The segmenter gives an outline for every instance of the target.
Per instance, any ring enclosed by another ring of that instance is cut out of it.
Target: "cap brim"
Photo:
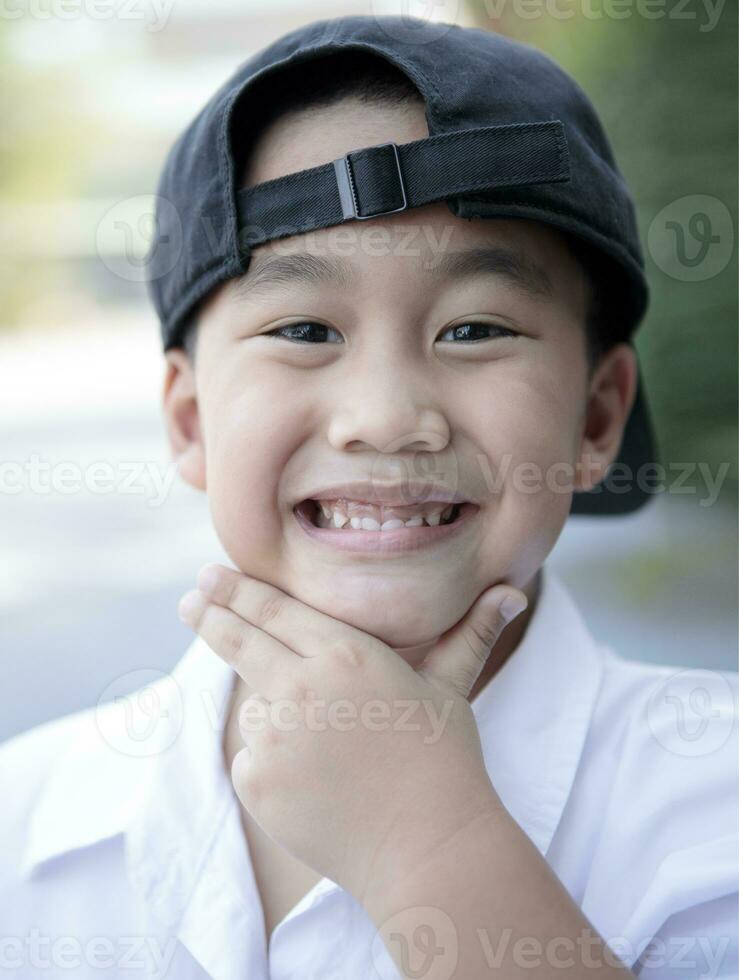
[[[650,475],[645,466],[659,463],[653,425],[642,382],[642,373],[639,369],[635,399],[625,429],[619,453],[606,478],[590,491],[574,492],[570,513],[574,514],[598,516],[618,516],[636,511],[654,496],[655,490],[649,486]]]

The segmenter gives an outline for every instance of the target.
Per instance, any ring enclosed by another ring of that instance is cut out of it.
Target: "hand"
[[[237,796],[266,833],[297,858],[352,893],[361,902],[368,890],[392,878],[402,862],[416,861],[500,803],[485,768],[477,726],[467,697],[507,621],[499,608],[508,595],[521,601],[515,616],[528,604],[524,593],[501,584],[480,595],[465,617],[443,636],[416,671],[380,639],[314,609],[265,582],[217,564],[201,568],[197,589],[185,594],[180,601],[180,616],[237,672],[254,693],[240,706],[239,726],[246,745],[233,759],[231,775]]]

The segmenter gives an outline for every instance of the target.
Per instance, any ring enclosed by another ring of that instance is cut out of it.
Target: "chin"
[[[449,628],[464,615],[467,607],[461,608],[459,613],[451,612],[445,617],[437,602],[422,599],[416,595],[415,600],[410,602],[407,598],[396,598],[394,602],[374,602],[359,598],[355,601],[347,601],[346,597],[334,597],[333,601],[313,601],[306,596],[303,600],[328,615],[377,638],[392,648],[413,647],[429,643]]]

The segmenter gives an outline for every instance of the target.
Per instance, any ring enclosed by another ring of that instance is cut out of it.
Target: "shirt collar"
[[[73,728],[32,812],[22,868],[30,876],[40,864],[60,855],[104,840],[135,827],[141,813],[157,807],[157,799],[162,798],[173,829],[186,827],[193,836],[202,830],[206,839],[214,828],[202,825],[213,806],[223,806],[224,792],[232,787],[220,753],[225,714],[237,674],[197,636],[170,674],[154,670],[145,672],[155,678],[132,694],[62,719]],[[181,777],[187,771],[190,781]]]
[[[539,596],[526,630],[518,646],[471,704],[477,722],[486,766],[491,782],[507,810],[542,854],[546,854],[572,788],[605,669],[602,647],[595,641],[563,581],[545,565],[541,569]]]
[[[261,918],[253,915],[253,903],[259,901],[238,814],[238,802],[223,760],[222,737],[236,673],[197,636],[172,672],[152,684],[153,701],[134,696],[76,716],[78,728],[46,784],[33,813],[23,865],[29,875],[45,860],[122,833],[126,835],[126,856],[133,885],[156,911],[165,929],[191,930],[191,943],[200,942],[200,962],[222,955],[221,939],[230,929],[232,962],[238,961],[234,937],[245,943],[260,942]],[[570,793],[603,674],[602,654],[563,583],[544,565],[536,605],[523,638],[516,649],[472,703],[489,776],[504,805],[543,855],[547,851]],[[206,874],[219,881],[218,904],[197,900],[197,883]],[[152,725],[152,703],[158,719],[145,746],[134,735]],[[339,887],[324,878],[316,892],[323,893]],[[203,916],[214,924],[212,930],[202,930]]]

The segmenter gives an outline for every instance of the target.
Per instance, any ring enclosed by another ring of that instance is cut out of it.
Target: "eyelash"
[[[514,331],[496,324],[490,324],[479,321],[466,321],[448,328],[443,333],[455,331],[463,327],[470,326],[476,326],[498,331],[498,336],[507,337],[518,337],[520,335]],[[297,341],[292,341],[292,338],[282,336],[280,331],[287,330],[291,330],[307,326],[316,326],[321,327],[326,330],[334,329],[314,321],[304,321],[293,324],[290,324],[276,329],[265,334],[267,336],[273,336],[293,342],[315,346],[309,342],[299,340]],[[471,343],[477,343],[482,342],[478,340]],[[495,339],[490,337],[483,340]]]

